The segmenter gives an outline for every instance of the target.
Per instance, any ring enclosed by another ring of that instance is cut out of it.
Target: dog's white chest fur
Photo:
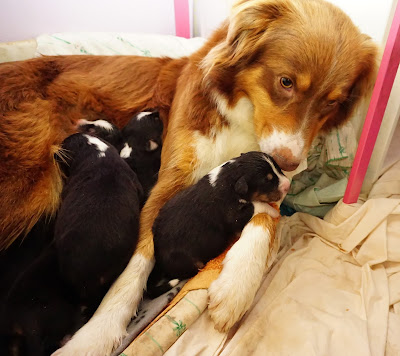
[[[245,152],[252,151],[259,151],[260,149],[255,135],[253,121],[253,106],[249,99],[245,98],[240,99],[234,108],[228,108],[226,100],[220,97],[215,98],[220,113],[226,117],[230,125],[219,130],[212,130],[209,135],[203,135],[195,131],[193,144],[196,152],[197,164],[192,174],[193,182],[196,182],[214,168],[226,161]]]

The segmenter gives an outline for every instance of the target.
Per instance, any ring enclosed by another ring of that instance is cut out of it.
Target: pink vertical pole
[[[189,0],[174,0],[175,18],[176,37],[177,36],[186,38],[190,38],[190,28],[189,5]]]
[[[380,127],[400,61],[400,3],[398,3],[395,12],[392,23],[374,88],[356,154],[343,200],[347,204],[353,203],[357,202],[372,153]]]

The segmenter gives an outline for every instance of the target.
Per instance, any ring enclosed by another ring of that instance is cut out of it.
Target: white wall
[[[133,32],[166,34],[175,35],[175,28],[174,9],[173,0],[71,0],[67,1],[55,0],[0,0],[0,42],[28,39],[44,33],[75,31]],[[381,42],[384,36],[387,21],[393,0],[329,0],[343,9],[363,31],[373,37],[377,42]],[[230,7],[234,0],[189,0],[190,6],[194,11],[193,24],[193,35],[206,37],[228,16]]]
[[[174,0],[70,0],[66,1],[56,0],[0,0],[0,42],[29,39],[44,33],[82,31],[93,32],[97,31],[114,32],[132,32],[166,34],[175,35]]]
[[[386,27],[390,14],[393,3],[397,3],[397,0],[328,0],[339,7],[351,17],[353,21],[360,29],[364,33],[369,35],[378,43],[382,43],[385,38]]]
[[[397,0],[328,0],[332,3],[339,7],[350,16],[355,24],[359,27],[361,31],[369,35],[380,44],[384,38],[387,23],[392,5]],[[234,0],[190,0],[194,2],[194,20],[193,18],[194,35],[206,37],[228,16],[230,7]]]

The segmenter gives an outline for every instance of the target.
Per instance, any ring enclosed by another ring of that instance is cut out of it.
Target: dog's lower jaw
[[[107,356],[111,354],[112,350],[118,346],[126,335],[126,328],[131,318],[136,312],[145,288],[148,277],[154,265],[154,260],[142,255],[139,250],[133,257],[124,271],[118,279],[118,284],[114,283],[94,315],[62,348],[54,352],[52,356],[70,356],[74,355],[85,356]]]
[[[246,225],[238,241],[234,244],[225,257],[223,264],[223,268],[219,276],[210,286],[208,292],[209,301],[208,312],[215,325],[216,329],[221,332],[227,332],[234,324],[240,320],[250,307],[254,299],[256,293],[261,283],[262,277],[267,264],[268,257],[271,256],[271,250],[274,244],[274,223],[269,215],[265,214],[258,214]]]

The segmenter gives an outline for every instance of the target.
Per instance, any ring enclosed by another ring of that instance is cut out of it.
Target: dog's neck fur
[[[207,105],[207,108],[200,108],[198,112],[194,111],[187,113],[189,117],[181,118],[194,130],[193,146],[197,163],[194,167],[191,177],[192,182],[196,182],[213,168],[241,153],[256,150],[260,150],[255,133],[253,121],[254,107],[251,101],[239,88],[235,88],[235,92],[229,93],[222,90],[214,81],[204,81],[204,69],[201,64],[209,52],[219,43],[225,39],[227,32],[227,27],[223,26],[220,30],[215,33],[203,48],[189,57],[189,61],[199,74],[197,86],[202,97],[201,105]],[[193,127],[193,121],[197,121],[197,126]],[[181,93],[177,93],[177,103]]]

